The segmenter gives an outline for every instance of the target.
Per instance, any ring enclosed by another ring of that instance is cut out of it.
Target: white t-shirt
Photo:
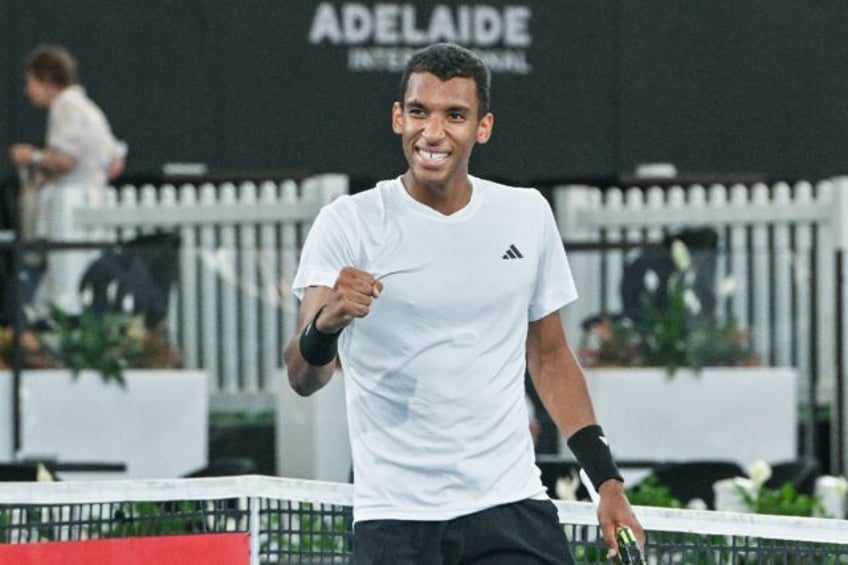
[[[116,158],[125,156],[127,151],[126,144],[115,139],[107,119],[100,108],[87,96],[83,88],[77,84],[63,89],[49,107],[46,146],[76,158],[75,167],[59,177],[55,182],[69,186],[102,188],[106,182],[106,172],[111,162]]]
[[[127,145],[116,139],[104,114],[79,85],[66,87],[51,103],[48,112],[46,146],[71,156],[76,160],[75,166],[67,173],[51,177],[38,191],[37,200],[25,204],[35,209],[27,211],[26,216],[34,225],[26,228],[37,236],[60,241],[90,239],[97,234],[77,227],[69,213],[70,209],[101,204],[106,193],[107,173],[110,163],[116,158],[126,156]],[[98,254],[93,251],[69,251],[52,254],[48,259],[49,266],[37,300],[57,303],[74,313],[81,309],[77,287],[88,265]]]
[[[339,355],[343,370],[355,478],[354,519],[446,520],[500,504],[545,496],[534,457],[524,393],[525,345],[528,323],[555,311],[577,297],[575,287],[551,209],[537,190],[508,187],[472,177],[473,192],[470,203],[448,217],[412,199],[398,179],[381,182],[372,190],[340,198],[322,209],[306,240],[293,288],[299,299],[308,285],[332,287],[341,267],[352,266],[371,273],[385,284],[367,316],[356,320],[340,334]]]

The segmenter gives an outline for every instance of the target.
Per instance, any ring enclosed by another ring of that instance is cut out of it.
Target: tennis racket
[[[626,526],[619,526],[616,530],[616,538],[619,548],[619,559],[623,565],[647,565],[638,543],[631,529]]]
[[[618,555],[622,565],[647,565],[637,540],[631,529],[626,526],[618,526],[615,533],[619,549]],[[579,472],[581,481],[589,493],[593,502],[596,507],[599,501],[599,496],[585,471],[581,468]]]

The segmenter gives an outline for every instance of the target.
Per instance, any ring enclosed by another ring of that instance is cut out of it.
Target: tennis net
[[[348,563],[352,541],[352,485],[261,476],[155,480],[0,483],[0,544],[12,544],[185,534],[241,532],[249,533],[250,563]],[[785,517],[735,513],[636,507],[636,513],[646,529],[646,558],[650,564],[848,564],[848,520]],[[604,547],[591,503],[555,501],[578,563],[606,563]]]

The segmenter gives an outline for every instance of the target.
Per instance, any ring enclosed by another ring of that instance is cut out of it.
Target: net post
[[[834,353],[835,371],[835,397],[832,402],[833,412],[831,423],[831,473],[837,475],[845,473],[848,468],[848,453],[845,448],[845,442],[848,437],[848,383],[846,383],[846,351],[848,344],[845,327],[846,319],[845,306],[846,294],[848,290],[848,272],[846,272],[846,255],[848,255],[848,185],[848,176],[841,176],[833,179],[835,189],[833,194],[834,202],[832,208],[835,238],[836,294],[834,306],[836,310],[835,331],[836,348]]]
[[[250,565],[260,565],[260,560],[259,556],[260,550],[260,521],[259,516],[260,498],[254,496],[248,498],[249,510],[249,523],[248,527],[249,535],[249,561]]]

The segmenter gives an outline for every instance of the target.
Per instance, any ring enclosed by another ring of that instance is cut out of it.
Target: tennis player
[[[413,54],[401,79],[400,98],[391,109],[392,128],[400,137],[409,169],[401,175],[353,196],[343,196],[322,209],[308,234],[292,289],[300,301],[300,329],[285,351],[290,384],[300,395],[310,395],[326,384],[339,367],[344,375],[354,470],[354,562],[358,564],[573,564],[554,504],[547,498],[535,461],[523,385],[526,366],[540,397],[600,494],[598,514],[605,541],[616,555],[615,526],[629,525],[642,543],[643,534],[623,491],[622,480],[594,414],[583,374],[564,337],[559,310],[577,295],[552,211],[538,191],[505,186],[468,175],[473,146],[486,143],[492,134],[494,118],[489,110],[490,72],[478,56],[455,44],[434,44]]]

